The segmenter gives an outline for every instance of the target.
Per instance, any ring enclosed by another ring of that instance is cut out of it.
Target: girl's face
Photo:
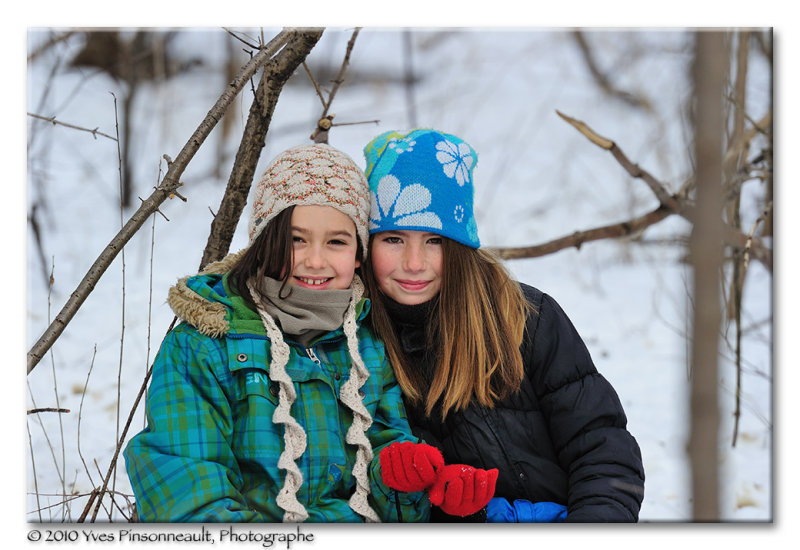
[[[293,247],[293,260],[292,273],[288,280],[291,285],[317,290],[332,289],[341,290],[349,288],[354,276],[354,270],[361,265],[357,257],[357,232],[355,224],[349,216],[330,206],[310,205],[298,205],[293,210],[291,217],[291,224]]]
[[[442,237],[434,233],[402,230],[382,232],[373,237],[370,252],[370,260],[373,273],[382,292],[399,303],[407,305],[417,305],[428,301],[437,295],[441,287],[442,259]]]

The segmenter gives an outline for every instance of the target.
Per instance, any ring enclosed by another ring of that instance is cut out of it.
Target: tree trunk
[[[210,263],[219,260],[227,254],[239,219],[245,206],[260,155],[265,145],[266,136],[279,95],[285,83],[293,73],[302,63],[321,37],[323,29],[300,32],[286,45],[282,51],[266,64],[256,91],[245,128],[224,195],[217,213],[211,225],[211,230],[200,264],[201,269]]]
[[[690,252],[694,273],[694,299],[693,332],[691,355],[691,429],[689,447],[692,474],[693,520],[701,522],[719,521],[719,471],[718,441],[719,423],[718,392],[718,366],[721,313],[720,294],[720,274],[723,258],[723,243],[724,235],[722,221],[723,194],[722,190],[723,108],[724,87],[728,60],[725,32],[703,32],[696,34],[696,48],[693,75],[695,87],[694,124],[697,171],[697,200],[690,243]]]

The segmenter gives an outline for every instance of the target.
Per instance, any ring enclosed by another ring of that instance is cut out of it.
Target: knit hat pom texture
[[[296,146],[281,153],[271,161],[256,186],[253,207],[248,227],[249,241],[251,245],[269,221],[287,207],[295,205],[312,205],[331,206],[349,216],[355,224],[365,258],[368,246],[369,191],[367,182],[362,171],[348,155],[326,144]]]
[[[370,234],[393,230],[409,230],[426,231],[450,238],[472,248],[480,248],[480,243],[473,208],[474,185],[473,174],[478,158],[471,146],[456,136],[430,129],[416,129],[404,135],[390,130],[374,138],[365,148],[366,174],[371,191]]]

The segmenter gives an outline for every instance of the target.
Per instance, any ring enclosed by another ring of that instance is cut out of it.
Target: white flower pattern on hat
[[[463,206],[461,205],[457,205],[454,210],[454,218],[456,222],[461,223],[463,220],[465,212]]]
[[[401,190],[401,183],[394,175],[386,175],[378,182],[377,194],[373,193],[370,220],[379,221],[388,216],[390,212],[395,219],[395,223],[400,226],[423,226],[438,229],[442,229],[442,222],[438,215],[432,212],[423,212],[431,203],[431,195],[429,190],[420,184],[412,184]],[[375,227],[375,223],[370,224]]]
[[[409,151],[413,151],[413,147],[417,142],[413,139],[409,139],[407,138],[400,140],[396,138],[392,138],[389,142],[387,146],[395,151],[398,155],[404,152]]]
[[[469,146],[463,142],[456,145],[448,140],[444,140],[437,143],[435,147],[437,148],[436,158],[443,166],[444,173],[450,178],[455,178],[458,185],[463,187],[465,183],[469,183],[470,171],[473,161]]]

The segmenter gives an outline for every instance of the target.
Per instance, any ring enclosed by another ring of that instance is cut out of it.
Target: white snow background
[[[642,181],[632,180],[609,154],[597,148],[556,115],[556,110],[583,121],[616,144],[634,161],[675,191],[689,172],[691,126],[685,117],[692,53],[690,33],[683,30],[619,30],[587,33],[600,65],[611,72],[615,85],[652,101],[653,112],[638,111],[601,93],[593,82],[568,31],[526,29],[423,29],[412,34],[416,122],[410,121],[403,76],[405,37],[398,29],[365,28],[356,40],[348,75],[379,73],[367,84],[346,80],[334,100],[335,122],[381,121],[333,128],[329,141],[363,165],[362,145],[382,131],[428,125],[461,136],[480,155],[476,170],[476,213],[483,246],[533,245],[577,231],[621,221],[651,210],[658,202]],[[27,416],[25,522],[76,521],[87,500],[82,496],[61,507],[62,494],[85,495],[101,482],[145,373],[173,316],[165,301],[167,288],[179,277],[196,272],[208,235],[212,214],[219,206],[252,96],[248,86],[232,111],[235,129],[222,145],[227,153],[222,166],[215,166],[220,130],[215,130],[183,174],[182,200],[169,200],[124,248],[52,349],[25,380],[26,407],[64,407],[71,413]],[[687,250],[676,244],[658,245],[605,240],[534,259],[506,262],[515,277],[555,296],[582,335],[600,372],[616,387],[641,450],[647,475],[640,522],[690,522],[691,496],[687,454],[689,372],[688,367],[691,272],[681,261]],[[110,139],[28,118],[28,205],[44,193],[47,207],[43,218],[45,265],[40,262],[30,230],[27,234],[25,346],[31,348],[102,250],[119,229],[117,144]],[[738,443],[732,448],[735,373],[732,348],[723,348],[720,375],[721,516],[724,521],[768,523],[774,519],[772,355],[772,277],[758,262],[751,262],[745,286],[743,404]],[[224,89],[223,57],[230,34],[210,28],[181,31],[172,45],[181,59],[199,58],[203,63],[177,78],[146,87],[135,105],[133,157],[136,196],[146,198],[164,173],[163,153],[174,158]],[[50,81],[54,58],[27,66],[27,110],[108,134],[116,134],[114,97],[123,95],[118,84],[103,74],[58,68]],[[276,108],[257,173],[281,150],[308,140],[322,107],[302,69],[284,90]],[[352,29],[330,29],[307,58],[312,71],[324,65],[338,70]],[[753,55],[748,86],[748,113],[758,120],[767,110],[772,76],[764,60]],[[644,241],[688,237],[689,225],[674,216],[646,230]],[[751,183],[744,193],[743,227],[753,224],[762,189]],[[118,493],[132,495],[121,455],[113,486]],[[230,251],[245,246],[248,203]],[[143,403],[136,412],[128,438],[143,427]],[[28,34],[29,51],[47,37],[44,29]],[[52,267],[54,283],[50,293],[43,279]],[[70,41],[57,50],[63,60],[75,43]],[[121,213],[126,222],[133,209]]]

